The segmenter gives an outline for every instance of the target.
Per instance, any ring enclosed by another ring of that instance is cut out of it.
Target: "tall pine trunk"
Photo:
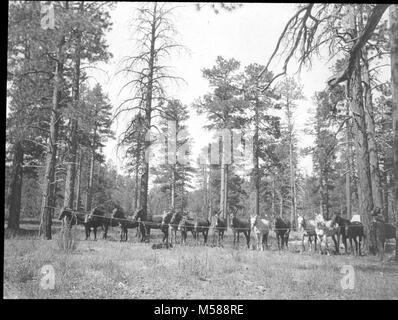
[[[393,193],[393,205],[396,217],[396,239],[398,239],[398,5],[394,4],[391,5],[389,10],[390,24],[390,36],[391,58],[391,71],[392,93],[392,98],[393,106],[392,110],[393,130],[393,184],[394,188]],[[398,261],[398,246],[396,246],[396,251],[395,260]]]
[[[256,100],[255,111],[255,123],[254,142],[253,140],[254,146],[254,175],[255,197],[255,215],[259,215],[259,207],[260,187],[260,183],[259,162],[259,102],[257,98]]]
[[[211,153],[211,145],[209,142],[208,147],[208,151],[207,151],[209,167],[208,184],[208,195],[209,207],[209,211],[212,215],[213,210],[212,201],[212,172]]]
[[[295,190],[295,172],[293,154],[293,133],[292,114],[290,110],[290,102],[288,98],[286,102],[288,123],[289,145],[289,153],[290,185],[291,207],[290,218],[290,222],[293,227],[295,224],[296,211],[295,208],[295,200],[296,202],[295,195],[296,191]]]
[[[89,176],[88,187],[87,196],[86,207],[86,211],[89,212],[90,212],[92,208],[93,188],[94,175],[95,159],[95,150],[93,147],[91,152],[90,167]]]
[[[369,70],[369,65],[367,59],[367,52],[364,47],[362,54],[363,62],[363,75],[364,91],[365,89],[364,96],[365,119],[368,137],[369,158],[373,200],[375,207],[382,209],[383,205],[382,190],[380,180],[379,163],[377,151],[377,147],[375,137],[375,128],[373,108],[372,98],[370,77]]]
[[[225,173],[224,154],[224,142],[222,138],[223,137],[219,137],[220,141],[219,147],[220,146],[221,160],[221,164],[220,171],[221,169],[220,184],[220,208],[221,216],[224,218],[226,218],[224,209],[225,199]]]
[[[351,193],[351,151],[350,130],[350,120],[347,119],[346,124],[345,132],[346,154],[346,173],[345,177],[346,183],[345,187],[346,195],[346,219],[351,219],[352,217]],[[347,102],[347,108],[346,112],[347,118],[349,115],[349,105]]]
[[[154,61],[155,55],[156,28],[157,12],[157,3],[154,3],[153,21],[151,27],[151,34],[150,57],[148,63],[148,68],[149,72],[148,77],[148,86],[146,96],[145,117],[146,129],[149,131],[151,127],[152,106],[153,90]],[[144,164],[143,169],[143,173],[141,179],[140,197],[141,199],[141,206],[146,216],[148,213],[148,197],[149,175],[149,163],[150,159],[148,157]],[[150,141],[145,141],[145,150],[149,150]]]
[[[369,160],[368,141],[365,118],[365,112],[363,102],[360,59],[360,51],[356,57],[354,71],[350,79],[349,83],[351,95],[350,100],[350,104],[353,115],[353,123],[356,159],[357,163],[359,212],[365,227],[367,238],[369,241],[373,241],[370,236],[370,224],[372,220],[371,216],[371,212],[373,208],[373,202],[371,178]],[[376,245],[371,242],[372,247]]]
[[[44,182],[45,184],[42,197],[41,214],[41,221],[38,235],[48,240],[52,239],[51,231],[52,217],[56,200],[55,197],[55,170],[57,155],[57,149],[58,131],[60,118],[59,107],[60,102],[63,71],[64,52],[64,47],[65,37],[63,36],[58,44],[56,65],[54,75],[52,105],[50,117],[50,128],[49,147],[46,162],[45,177]]]
[[[71,118],[70,141],[70,148],[69,153],[67,159],[68,159],[66,179],[65,185],[64,206],[68,208],[73,208],[74,198],[74,194],[76,173],[77,151],[78,146],[77,135],[77,130],[78,124],[75,113]],[[80,96],[80,66],[81,36],[80,31],[77,36],[77,40],[75,57],[74,83],[72,88],[73,92],[73,105],[75,112],[78,108]],[[82,3],[81,1],[80,10],[82,9]]]
[[[15,143],[13,149],[13,163],[8,197],[7,202],[9,214],[7,228],[15,232],[19,229],[20,220],[21,198],[22,189],[23,167],[23,159],[24,153],[21,141],[17,140]]]
[[[83,157],[84,155],[81,149],[80,154],[78,160],[77,168],[77,172],[76,191],[76,198],[75,209],[76,211],[80,210],[81,206],[81,185],[82,173]]]

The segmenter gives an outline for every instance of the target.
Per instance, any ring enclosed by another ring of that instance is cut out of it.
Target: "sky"
[[[168,92],[169,96],[180,100],[189,107],[190,118],[187,123],[189,133],[193,140],[192,152],[194,160],[203,146],[207,145],[211,137],[211,133],[202,128],[206,123],[206,116],[199,116],[191,106],[196,99],[210,91],[207,82],[202,76],[202,69],[212,67],[215,63],[216,57],[220,55],[226,58],[234,58],[241,62],[242,67],[252,63],[266,64],[286,23],[295,11],[295,4],[276,3],[246,4],[231,12],[221,11],[216,15],[208,5],[198,11],[194,3],[179,3],[173,15],[173,19],[177,31],[176,40],[187,48],[176,55],[170,62],[173,75],[183,78],[185,82],[170,88]],[[97,69],[90,70],[91,84],[100,83],[109,97],[111,103],[115,109],[129,94],[128,89],[120,93],[121,87],[126,83],[126,79],[115,75],[121,68],[120,62],[123,57],[136,53],[134,38],[134,24],[135,8],[140,4],[136,3],[120,2],[111,12],[113,23],[113,28],[107,35],[107,42],[114,58],[107,64],[99,64]],[[296,78],[303,86],[304,99],[299,101],[294,114],[294,121],[300,148],[312,145],[314,139],[303,132],[304,127],[311,117],[311,111],[315,107],[312,99],[315,92],[323,90],[326,86],[326,81],[331,75],[326,57],[324,60],[314,61],[311,70],[303,70]],[[104,150],[107,159],[112,161],[120,171],[123,171],[123,151],[116,148],[117,140],[108,141]],[[299,160],[299,169],[305,174],[312,174],[312,160],[310,155]],[[126,120],[133,115],[124,114],[112,125],[117,138],[125,127]],[[275,73],[281,70],[282,65],[277,60],[271,66],[270,70]],[[288,69],[288,73],[293,75],[297,70],[297,65],[293,62]]]

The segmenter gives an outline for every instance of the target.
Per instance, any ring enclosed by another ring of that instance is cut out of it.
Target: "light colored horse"
[[[320,242],[321,253],[328,253],[329,255],[330,250],[328,242],[328,238],[332,237],[333,243],[334,241],[336,251],[338,252],[338,247],[339,245],[335,238],[338,233],[338,227],[333,227],[333,221],[331,220],[325,220],[322,215],[323,214],[318,214],[315,218],[316,227],[315,230],[316,233]]]
[[[299,215],[297,219],[298,225],[298,230],[302,235],[302,247],[304,252],[305,250],[305,238],[308,237],[309,251],[312,251],[312,246],[313,240],[315,246],[314,251],[316,251],[317,247],[316,223],[314,219],[311,219],[307,221],[303,216]]]
[[[256,240],[256,249],[258,250],[260,246],[260,242],[261,244],[261,251],[264,251],[264,248],[268,248],[268,239],[269,231],[271,227],[271,221],[264,219],[260,218],[260,216],[256,215],[255,216],[251,216],[250,220],[251,224],[251,229],[253,230]]]

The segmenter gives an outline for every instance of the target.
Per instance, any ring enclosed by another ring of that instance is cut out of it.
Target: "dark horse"
[[[141,242],[148,241],[149,243],[150,235],[150,230],[153,229],[160,229],[163,233],[164,234],[163,238],[163,242],[167,239],[168,235],[168,226],[162,225],[163,217],[163,215],[155,215],[147,217],[147,216],[146,212],[142,209],[138,209],[135,213],[133,217],[133,221],[139,222],[140,226],[141,240]]]
[[[197,218],[194,224],[194,232],[196,236],[196,241],[199,241],[199,237],[200,233],[202,233],[204,240],[204,244],[208,243],[207,242],[208,234],[210,226],[210,223],[208,219],[203,219]]]
[[[214,236],[216,232],[218,235],[218,244],[219,246],[222,239],[223,241],[224,237],[224,232],[226,232],[227,228],[227,220],[224,218],[220,218],[220,214],[218,213],[217,213],[213,216],[212,220],[213,219],[214,234]],[[214,237],[213,239],[213,244],[214,242]]]
[[[175,211],[172,216],[169,223],[171,239],[171,243],[173,242],[173,238],[175,243],[177,238],[177,233],[180,222],[183,218],[183,216],[182,212],[178,211]]]
[[[375,255],[376,251],[380,258],[380,260],[384,260],[384,253],[386,240],[391,239],[396,239],[396,228],[391,224],[385,222],[383,221],[375,220],[372,222],[371,229],[371,236],[375,238],[376,248],[370,247],[370,251]]]
[[[342,218],[339,214],[335,214],[332,220],[332,225],[333,227],[336,223],[339,227],[339,231],[337,234],[338,238],[341,235],[342,240],[345,248],[345,252],[347,255],[347,238],[349,239],[350,243],[351,252],[353,252],[352,240],[354,240],[355,246],[355,253],[361,255],[361,244],[364,237],[364,227],[362,223],[358,222],[352,222],[347,219]],[[337,242],[339,246],[339,238]]]
[[[178,226],[178,231],[180,231],[181,235],[181,241],[182,243],[186,243],[187,235],[189,231],[192,233],[194,239],[196,239],[195,228],[195,224],[193,220],[186,218],[188,217],[183,216]]]
[[[95,238],[96,240],[96,229],[101,226],[103,230],[103,239],[106,239],[109,226],[114,227],[119,226],[119,223],[111,218],[112,217],[106,216],[106,214],[105,209],[99,206],[97,207],[96,207],[86,216],[85,223],[93,227],[94,231]]]
[[[129,220],[124,214],[123,210],[120,209],[122,208],[117,207],[113,209],[112,214],[112,221],[116,221],[119,225],[121,229],[120,239],[121,243],[123,241],[127,241],[128,239],[128,229],[136,228],[140,225],[137,221]]]
[[[279,250],[284,248],[284,244],[288,249],[288,242],[291,228],[290,221],[286,221],[279,216],[275,218],[275,232],[277,240],[278,248]]]
[[[166,210],[163,212],[161,225],[161,229],[167,238],[162,241],[166,240],[166,243],[170,242],[169,241],[169,235],[170,223],[172,218],[174,214],[174,210],[173,209],[167,210]]]
[[[63,226],[69,228],[67,229],[71,229],[73,225],[75,225],[80,224],[84,226],[85,230],[86,240],[90,237],[91,225],[86,223],[85,214],[83,213],[76,212],[68,208],[62,208],[59,216],[58,219],[62,221]]]
[[[230,225],[232,229],[234,238],[234,247],[237,244],[239,247],[239,236],[242,232],[245,236],[247,244],[247,247],[250,248],[250,240],[251,226],[250,219],[242,219],[236,218],[234,214],[230,214]]]

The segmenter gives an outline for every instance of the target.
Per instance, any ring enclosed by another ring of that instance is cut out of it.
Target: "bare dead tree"
[[[133,56],[126,57],[121,61],[125,66],[117,73],[128,77],[128,82],[120,89],[130,88],[133,93],[133,95],[122,102],[116,110],[115,117],[126,112],[134,114],[140,113],[144,118],[144,126],[148,133],[152,127],[156,127],[152,121],[154,117],[162,115],[162,111],[163,102],[168,98],[164,87],[167,81],[177,81],[182,79],[171,75],[170,67],[166,65],[166,61],[174,50],[183,47],[174,40],[176,32],[171,19],[171,15],[175,7],[155,2],[144,5],[138,9],[137,25],[136,29],[138,54]],[[146,159],[141,177],[140,196],[140,206],[147,214],[148,185],[149,177],[149,159]],[[133,128],[133,123],[131,122],[121,136],[129,135]],[[144,146],[146,151],[150,147],[151,141],[145,141]]]
[[[282,71],[274,76],[271,80],[262,90],[267,90],[277,78],[286,74],[288,64],[293,56],[298,55],[299,71],[303,65],[311,65],[311,59],[316,55],[320,56],[320,49],[328,46],[329,56],[333,57],[340,53],[346,53],[346,63],[340,72],[328,80],[328,85],[333,87],[342,82],[347,82],[348,97],[353,115],[353,124],[355,133],[356,151],[360,194],[359,209],[363,217],[367,232],[369,234],[370,215],[373,205],[368,145],[363,98],[363,94],[360,62],[362,49],[370,38],[389,5],[383,4],[377,4],[372,7],[371,13],[364,27],[360,31],[355,21],[355,14],[352,12],[356,5],[332,4],[310,4],[300,4],[297,11],[287,23],[278,40],[276,47],[262,72],[267,71],[276,54],[283,52],[285,57]],[[342,22],[345,15],[351,20],[347,27],[342,27]]]

